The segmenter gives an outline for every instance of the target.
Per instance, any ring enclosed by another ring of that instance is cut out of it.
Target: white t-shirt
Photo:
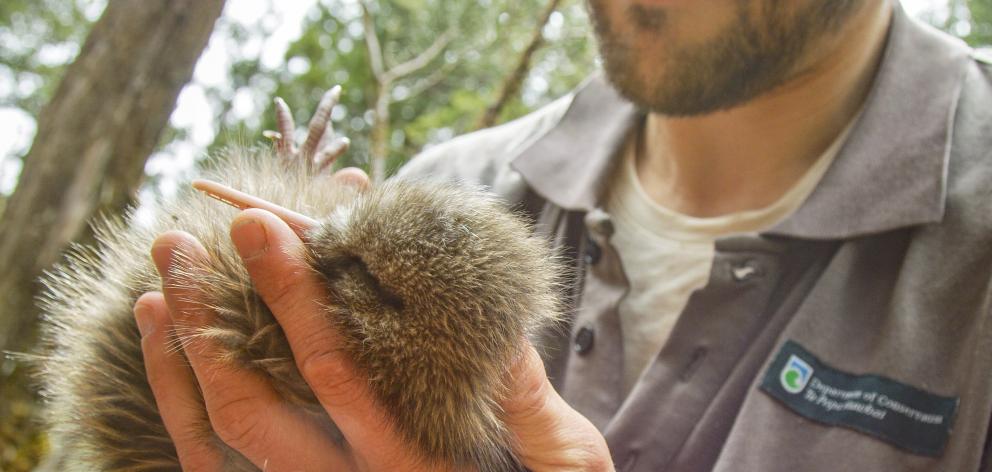
[[[665,342],[692,292],[704,286],[708,279],[715,251],[715,239],[735,234],[754,233],[769,228],[797,209],[813,190],[837,154],[847,135],[848,127],[793,186],[778,200],[765,208],[705,218],[692,217],[664,207],[652,201],[641,186],[635,171],[637,133],[633,133],[623,150],[621,166],[614,178],[606,209],[613,217],[614,232],[611,241],[617,251],[630,284],[630,290],[619,305],[624,353],[624,391],[626,395]]]

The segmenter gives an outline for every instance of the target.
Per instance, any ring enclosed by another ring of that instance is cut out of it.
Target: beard
[[[694,44],[663,43],[662,38],[669,37],[676,18],[668,8],[656,6],[630,5],[618,19],[607,14],[607,5],[614,0],[587,0],[607,75],[617,90],[630,101],[647,110],[669,116],[693,116],[734,108],[776,88],[803,72],[797,69],[820,37],[839,30],[862,2],[858,0],[813,0],[798,6],[796,0],[762,0],[758,6],[742,0],[737,2],[734,20],[711,37]],[[652,38],[651,44],[637,43],[638,36]]]

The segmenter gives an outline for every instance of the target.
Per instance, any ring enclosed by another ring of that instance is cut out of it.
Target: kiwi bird
[[[327,289],[326,320],[342,333],[343,349],[367,378],[374,399],[388,414],[398,433],[429,462],[485,472],[520,469],[499,403],[507,389],[505,375],[527,336],[555,322],[559,312],[560,266],[544,240],[534,235],[525,218],[508,210],[494,196],[464,186],[413,181],[393,181],[367,189],[333,184],[328,177],[330,162],[347,147],[347,140],[333,137],[328,118],[341,90],[337,87],[325,95],[311,120],[307,139],[298,150],[293,144],[293,123],[286,103],[276,99],[278,131],[272,149],[234,149],[226,151],[204,176],[320,221],[304,238],[308,261]],[[41,379],[53,441],[64,451],[66,469],[114,471],[179,470],[177,455],[160,417],[144,370],[139,334],[132,315],[132,306],[139,295],[162,287],[148,253],[155,236],[169,229],[186,230],[202,242],[210,256],[209,266],[188,283],[199,287],[201,301],[216,312],[216,321],[208,330],[175,328],[171,336],[176,350],[198,336],[207,336],[224,351],[219,360],[263,374],[287,402],[333,426],[296,368],[288,343],[268,308],[257,294],[227,233],[236,210],[186,189],[161,207],[152,224],[134,224],[133,212],[121,219],[105,218],[95,224],[98,244],[71,248],[63,262],[43,277],[44,349],[41,355]],[[228,470],[258,470],[235,451],[228,449]],[[204,423],[204,436],[224,447]]]

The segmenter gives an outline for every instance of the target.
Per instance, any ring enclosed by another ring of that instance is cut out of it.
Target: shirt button
[[[586,250],[585,249],[584,259],[587,265],[594,265],[600,260],[602,251],[598,244],[596,244],[592,239],[587,239]]]
[[[605,237],[610,237],[614,231],[614,227],[610,215],[600,208],[595,208],[585,215],[584,219],[584,223],[587,228],[598,235]]]
[[[592,229],[597,233],[605,237],[609,237],[613,235],[615,231],[614,225],[611,219],[607,218],[603,218],[596,221]]]
[[[586,325],[585,327],[580,328],[575,337],[573,349],[578,355],[584,355],[591,351],[594,344],[594,330]]]
[[[763,275],[763,271],[759,265],[749,259],[740,263],[731,265],[731,274],[733,279],[738,282],[744,282]]]

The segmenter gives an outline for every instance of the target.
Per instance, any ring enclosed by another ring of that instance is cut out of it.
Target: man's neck
[[[805,71],[771,92],[733,109],[695,117],[674,118],[651,113],[647,118],[637,161],[637,172],[640,183],[654,201],[677,212],[700,217],[714,216],[765,207],[773,203],[792,187],[844,129],[860,109],[873,79],[883,49],[892,9],[890,2],[865,3],[865,11],[853,18],[831,44],[822,46],[816,61],[806,65]]]

